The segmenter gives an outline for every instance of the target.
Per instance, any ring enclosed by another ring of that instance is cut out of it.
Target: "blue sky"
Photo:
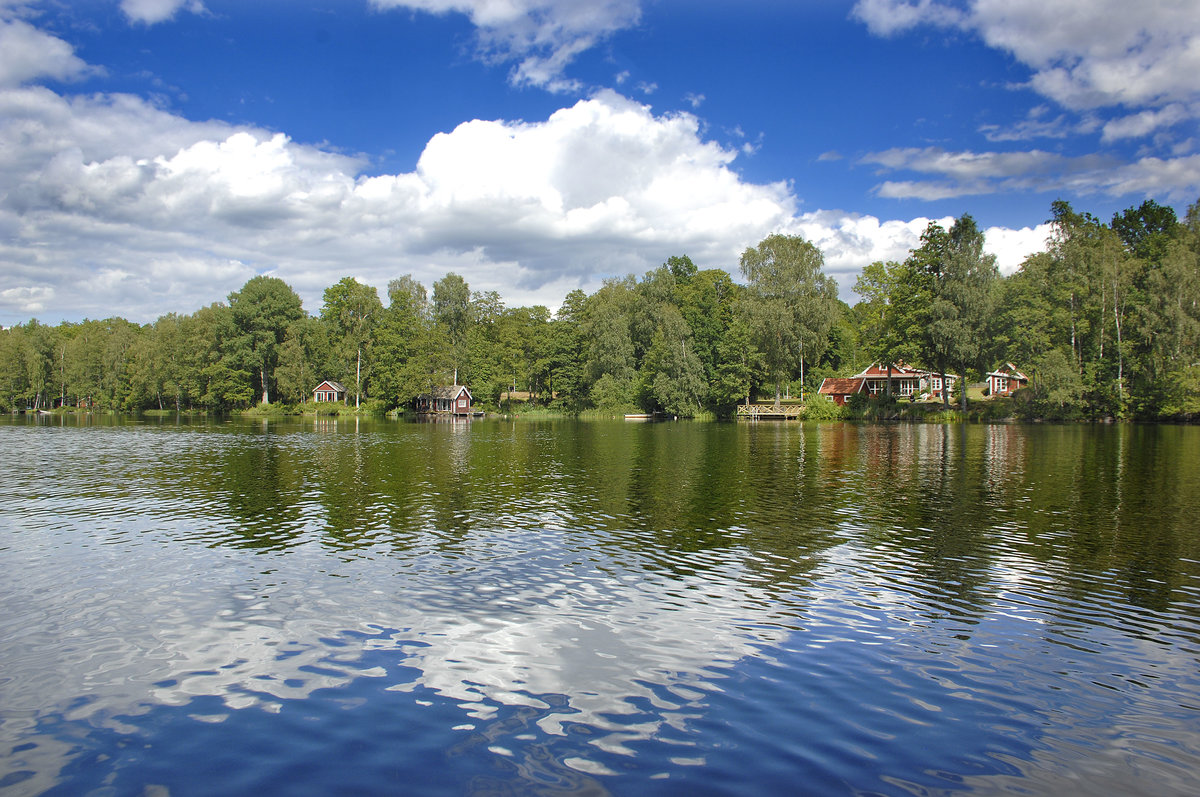
[[[676,254],[736,273],[739,252],[773,232],[801,234],[818,244],[847,301],[858,269],[875,259],[902,259],[929,221],[972,213],[1006,273],[1045,243],[1050,202],[1061,197],[1103,219],[1150,196],[1183,212],[1200,195],[1200,20],[1191,1],[1129,3],[1110,0],[919,0],[683,2],[679,0],[272,0],[97,0],[69,2],[0,2],[0,324],[121,315],[140,322],[220,301],[257,273],[282,277],[318,312],[323,289],[347,275],[384,289],[388,280],[409,272],[427,285],[455,270],[477,290],[497,290],[509,305],[556,304],[573,287],[593,291],[606,276],[642,273]]]

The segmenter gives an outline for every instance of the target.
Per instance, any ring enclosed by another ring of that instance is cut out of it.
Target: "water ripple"
[[[793,793],[800,782],[814,793],[1063,792],[1188,794],[1188,774],[1200,765],[1200,540],[1189,521],[1200,507],[1200,435],[1149,437],[1144,430],[821,426],[320,423],[141,425],[82,428],[0,423],[12,459],[0,500],[0,792],[147,792],[248,794],[254,791],[477,793]],[[1151,478],[1158,488],[1153,529],[1136,503]],[[1143,446],[1115,445],[1113,436],[1134,436]]]

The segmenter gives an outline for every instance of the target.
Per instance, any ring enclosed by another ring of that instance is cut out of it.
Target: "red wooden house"
[[[313,390],[313,402],[339,402],[344,401],[347,391],[345,387],[336,381],[330,380],[325,380]]]
[[[928,377],[928,373],[899,362],[892,365],[891,376],[891,392],[893,396],[912,397],[924,392],[924,383]],[[886,395],[889,375],[887,366],[876,363],[853,377],[864,381],[864,387],[871,396]]]
[[[430,393],[421,394],[414,401],[414,407],[417,412],[425,414],[472,415],[476,414],[471,408],[472,396],[466,386],[457,385],[434,387]]]
[[[863,391],[864,385],[864,379],[855,377],[849,378],[824,378],[818,392],[831,398],[835,404],[843,407],[852,396]]]
[[[828,378],[824,380],[818,392],[830,396],[838,405],[844,405],[851,395],[864,392],[873,397],[886,394],[889,375],[887,366],[876,363],[850,378]],[[897,397],[916,398],[926,395],[941,399],[942,376],[901,363],[893,364],[890,375],[892,395]],[[947,373],[944,380],[952,391],[958,376]]]
[[[986,385],[989,396],[1010,396],[1017,390],[1028,385],[1028,377],[1016,369],[1012,363],[1007,363],[1003,366],[986,375]]]

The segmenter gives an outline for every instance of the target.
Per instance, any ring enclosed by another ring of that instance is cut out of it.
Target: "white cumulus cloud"
[[[1106,107],[1161,108],[1174,103],[1195,103],[1200,97],[1200,12],[1193,0],[1147,0],[1135,3],[1117,0],[970,0],[964,5],[935,0],[860,0],[853,12],[875,35],[890,36],[929,24],[976,33],[989,46],[1009,53],[1031,70],[1030,87],[1067,108],[1079,111]],[[1165,124],[1177,121],[1173,115],[1152,118]]]
[[[88,69],[86,63],[75,55],[72,47],[66,42],[43,32],[18,19],[8,20],[0,19],[0,87],[18,86],[40,78],[67,80],[83,75]]]
[[[194,122],[131,95],[65,96],[14,78],[0,88],[0,323],[119,315],[144,322],[168,312],[189,312],[225,297],[256,273],[278,275],[299,291],[309,311],[317,312],[324,289],[348,274],[383,289],[389,280],[409,272],[428,286],[451,270],[463,275],[474,290],[497,291],[510,305],[557,304],[573,287],[593,291],[606,276],[642,273],[674,255],[687,254],[703,267],[735,268],[741,251],[773,232],[801,233],[823,249],[828,267],[846,293],[860,268],[875,259],[901,259],[918,241],[928,219],[894,220],[830,210],[798,214],[799,201],[790,183],[749,183],[734,166],[741,151],[706,139],[700,119],[689,113],[656,114],[650,107],[607,89],[536,121],[472,119],[431,138],[411,171],[369,175],[367,161],[295,142],[283,132],[216,121]],[[884,171],[922,171],[953,183],[1037,177],[1061,164],[1061,155],[1008,156],[898,148],[866,158]],[[1200,159],[1144,160],[1132,168],[1106,170],[1111,191],[1196,179]],[[19,22],[5,29],[28,42],[44,36],[49,57],[20,75],[72,74],[88,68],[66,45]]]
[[[745,246],[787,223],[794,213],[794,198],[785,184],[747,184],[729,166],[738,154],[702,138],[697,118],[687,114],[655,115],[649,107],[605,91],[534,123],[475,119],[430,139],[413,172],[366,177],[361,161],[295,143],[281,133],[214,122],[192,123],[126,95],[66,98],[42,88],[0,91],[0,175],[7,189],[0,199],[0,226],[5,242],[0,290],[51,290],[64,316],[124,314],[144,320],[164,311],[190,311],[226,295],[255,273],[270,272],[292,282],[314,312],[322,289],[351,271],[382,288],[389,279],[410,271],[428,284],[452,269],[464,274],[477,290],[499,290],[509,302],[555,304],[571,287],[595,286],[604,275],[640,272],[675,254],[689,253],[700,262],[728,266]]]

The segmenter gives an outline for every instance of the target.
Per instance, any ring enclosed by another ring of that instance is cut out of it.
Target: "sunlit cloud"
[[[565,76],[565,70],[578,56],[615,32],[636,25],[641,17],[640,0],[599,0],[583,3],[554,0],[371,0],[373,6],[382,9],[404,8],[436,14],[464,14],[476,28],[479,56],[490,63],[513,63],[510,79],[514,85],[530,85],[557,92],[578,91],[581,83]]]
[[[22,81],[82,74],[91,68],[65,43],[20,21],[7,23],[3,33],[24,44],[0,55],[8,79],[0,95],[0,321],[13,324],[35,314],[70,319],[119,315],[141,322],[221,301],[256,273],[278,276],[293,286],[314,313],[325,288],[350,273],[382,290],[392,278],[409,273],[428,285],[455,270],[477,290],[495,290],[511,305],[545,304],[553,309],[571,289],[595,290],[605,277],[644,273],[674,255],[688,254],[699,266],[736,270],[740,252],[772,232],[802,233],[823,249],[828,269],[846,291],[863,265],[877,259],[902,259],[919,240],[925,218],[889,219],[838,210],[802,212],[804,187],[785,181],[754,183],[739,173],[738,160],[756,152],[763,141],[734,126],[729,145],[707,138],[705,121],[690,113],[666,113],[607,89],[534,120],[472,119],[431,137],[411,169],[389,174],[369,173],[369,161],[296,142],[284,132],[216,121],[194,122],[142,98],[121,94],[63,95]],[[1068,187],[1078,192],[1185,192],[1198,183],[1196,155],[1124,163],[1098,156],[1071,158],[1049,152],[976,153],[926,148],[894,148],[858,158],[886,178],[875,189],[883,197],[933,199],[1028,188]],[[842,156],[829,151],[817,159],[831,161]]]
[[[131,21],[150,25],[166,21],[174,17],[176,13],[182,9],[198,14],[204,13],[206,9],[200,0],[121,0],[121,9]]]
[[[1200,156],[1188,155],[1172,158],[1145,157],[1133,162],[1125,162],[1113,156],[1098,154],[1070,157],[1038,150],[1023,152],[983,152],[949,151],[935,147],[923,148],[896,148],[864,156],[859,162],[881,166],[883,172],[906,171],[936,176],[930,180],[886,180],[875,187],[876,194],[885,198],[935,200],[965,196],[1012,192],[1047,192],[1068,190],[1076,193],[1121,196],[1129,194],[1159,195],[1172,199],[1186,199],[1200,183]]]
[[[0,18],[0,87],[13,87],[38,79],[71,80],[92,71],[83,60],[76,56],[71,46],[63,40],[45,33],[18,19],[6,20]],[[0,16],[4,10],[0,6]]]
[[[853,12],[875,35],[894,36],[921,26],[948,27],[976,33],[987,45],[1009,53],[1032,70],[1029,85],[1037,92],[1072,110],[1119,106],[1132,108],[1195,100],[1200,94],[1195,75],[1200,73],[1200,17],[1192,3],[1158,0],[1133,4],[1120,0],[1063,0],[1051,4],[1038,0],[970,0],[965,8],[936,0],[860,0]]]
[[[1105,141],[1110,141],[1129,138],[1139,138],[1147,136],[1163,128],[1170,127],[1196,118],[1197,114],[1180,103],[1175,103],[1156,110],[1145,110],[1138,113],[1111,120],[1104,125],[1102,136]]]

